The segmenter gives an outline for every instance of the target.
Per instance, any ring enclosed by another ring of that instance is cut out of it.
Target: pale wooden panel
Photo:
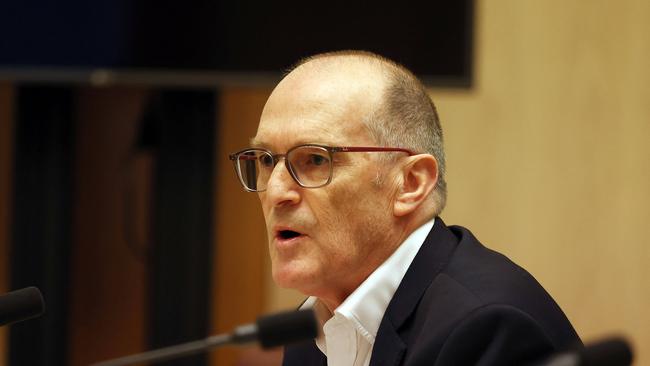
[[[143,351],[146,343],[146,262],[125,240],[124,195],[127,179],[128,166],[126,158],[133,143],[146,96],[146,91],[138,88],[89,88],[80,89],[78,96],[78,124],[76,136],[75,190],[74,209],[74,244],[71,262],[71,279],[69,323],[70,335],[69,353],[71,365],[87,365],[92,362]]]
[[[12,84],[4,83],[0,83],[0,294],[9,291],[9,249],[12,195],[13,167],[13,108],[14,96]],[[7,360],[7,343],[8,327],[0,327],[0,365],[5,365]]]
[[[650,3],[643,1],[535,1],[502,0],[477,2],[477,86],[470,92],[431,91],[441,113],[446,134],[449,172],[449,205],[443,216],[447,222],[468,226],[488,245],[505,253],[531,271],[559,302],[583,338],[588,341],[613,333],[622,333],[631,337],[637,348],[637,366],[650,363],[650,262],[650,226],[646,222],[650,215],[650,25]]]
[[[249,137],[254,136],[261,111],[270,91],[263,89],[226,89],[219,93],[215,175],[216,186],[215,203],[215,248],[214,253],[212,331],[216,333],[227,332],[237,325],[253,321],[264,312],[266,294],[265,277],[268,272],[265,226],[257,195],[243,191],[234,173],[228,154],[248,146]],[[211,353],[211,365],[235,365],[242,352],[241,348],[230,348]]]

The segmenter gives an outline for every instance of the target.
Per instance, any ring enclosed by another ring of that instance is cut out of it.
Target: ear
[[[394,201],[394,215],[398,217],[407,215],[415,211],[430,195],[436,185],[438,177],[438,165],[436,160],[432,155],[426,154],[421,154],[410,157],[411,161],[403,167],[401,185]]]

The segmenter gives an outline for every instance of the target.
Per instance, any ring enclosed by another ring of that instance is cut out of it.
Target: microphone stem
[[[213,336],[200,340],[190,342],[137,354],[116,359],[93,364],[90,366],[120,366],[129,365],[137,363],[150,362],[158,362],[199,353],[210,348],[230,343],[233,335],[227,334]]]

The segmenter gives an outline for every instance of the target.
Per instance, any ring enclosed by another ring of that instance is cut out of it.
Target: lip
[[[275,246],[279,249],[289,249],[298,245],[300,241],[304,240],[308,235],[302,231],[296,228],[288,226],[276,226],[273,230],[273,239]],[[294,237],[288,238],[284,238],[280,233],[283,231],[292,231],[298,233],[299,235]]]

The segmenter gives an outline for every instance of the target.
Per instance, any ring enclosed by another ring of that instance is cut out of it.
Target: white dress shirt
[[[414,231],[395,251],[387,260],[383,263],[351,294],[331,313],[323,303],[315,297],[308,298],[301,308],[313,307],[316,314],[320,321],[324,323],[322,327],[322,336],[316,339],[317,346],[327,357],[327,366],[368,366],[369,364],[376,335],[381,321],[388,305],[406,272],[434,224],[434,218]]]

